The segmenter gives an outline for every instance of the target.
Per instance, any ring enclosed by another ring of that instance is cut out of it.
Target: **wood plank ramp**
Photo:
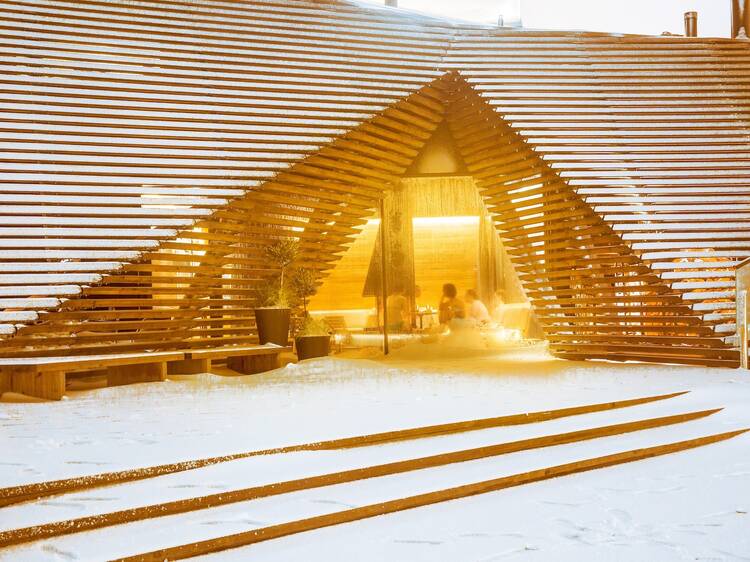
[[[117,559],[117,562],[146,562],[183,559],[249,545],[290,535],[429,505],[472,496],[545,480],[683,451],[726,440],[746,432],[750,429],[742,429],[733,431],[696,438],[678,442],[627,451],[558,465],[498,478],[346,510],[334,513],[302,519],[249,531],[167,548]]]
[[[59,494],[67,493],[138,480],[195,469],[255,456],[307,451],[340,449],[388,443],[403,440],[437,436],[497,427],[534,423],[567,417],[634,406],[684,395],[688,390],[674,393],[543,411],[517,414],[412,428],[358,436],[246,452],[121,471],[9,487],[0,489],[0,507]]]
[[[713,409],[679,414],[520,440],[417,458],[274,483],[232,491],[174,501],[13,530],[0,533],[0,548],[16,545],[37,540],[65,535],[164,516],[180,514],[251,500],[299,491],[391,475],[503,455],[511,453],[589,440],[682,423],[710,416],[722,409]]]

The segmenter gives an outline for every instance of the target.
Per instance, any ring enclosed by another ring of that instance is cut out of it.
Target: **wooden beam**
[[[161,362],[145,363],[137,365],[128,365],[108,367],[107,372],[107,386],[117,386],[147,382],[160,382],[166,380],[167,372],[167,362]]]
[[[449,435],[490,428],[538,423],[563,418],[630,407],[673,398],[687,394],[687,391],[668,394],[542,411],[513,414],[496,417],[462,421],[349,437],[240,453],[175,463],[38,483],[0,489],[0,507],[59,494],[84,490],[189,470],[250,457],[303,451],[332,450],[367,446],[442,435]]]
[[[211,359],[184,359],[184,360],[167,363],[167,375],[187,375],[209,373],[211,372]]]
[[[704,446],[733,438],[750,430],[742,429],[653,447],[624,451],[619,453],[577,461],[455,487],[336,512],[210,539],[120,558],[117,562],[142,562],[158,560],[179,560],[245,546],[299,533],[346,523],[491,492],[559,477],[670,454]]]
[[[59,536],[158,517],[185,513],[288,493],[437,467],[552,446],[572,443],[686,422],[710,415],[720,410],[703,411],[612,425],[527,439],[378,465],[252,487],[233,491],[145,506],[109,513],[8,531],[0,534],[0,548],[17,545],[34,540]]]
[[[60,370],[54,371],[39,372],[33,368],[22,367],[10,368],[4,367],[3,370],[6,376],[6,382],[9,375],[10,379],[10,391],[33,397],[51,400],[59,400],[65,395],[65,371]]]
[[[248,375],[261,373],[279,368],[280,365],[278,352],[271,354],[262,354],[227,357],[227,365],[229,369]]]

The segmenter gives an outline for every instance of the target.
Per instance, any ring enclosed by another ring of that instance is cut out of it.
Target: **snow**
[[[750,379],[746,372],[692,367],[560,361],[547,357],[540,348],[519,346],[505,351],[449,350],[447,346],[415,343],[396,350],[385,361],[373,350],[286,366],[272,373],[243,377],[208,375],[173,377],[170,381],[69,393],[68,401],[40,404],[0,403],[0,450],[12,452],[0,460],[0,482],[5,486],[417,426],[602,402],[688,390],[687,395],[634,407],[538,423],[338,451],[315,451],[255,457],[162,477],[11,506],[0,510],[0,531],[20,527],[421,456],[604,425],[719,407],[726,409],[710,417],[668,427],[304,491],[42,541],[0,551],[0,560],[96,560],[220,536],[263,526],[615,452],[750,427]],[[744,434],[732,440],[681,453],[519,487],[302,534],[208,556],[212,560],[479,560],[741,560],[750,558],[750,457],[747,453],[750,436]]]
[[[80,286],[74,285],[32,285],[27,287],[11,286],[0,286],[0,297],[13,297],[36,296],[42,294],[46,296],[67,296],[79,294],[82,290]],[[0,284],[4,284],[8,283],[6,276],[0,275]]]

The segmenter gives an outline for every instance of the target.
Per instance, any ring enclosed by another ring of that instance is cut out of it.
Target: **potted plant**
[[[328,356],[330,349],[331,329],[325,321],[313,318],[307,310],[307,300],[317,292],[317,285],[315,273],[308,269],[301,268],[294,271],[290,281],[291,287],[297,297],[301,300],[303,307],[303,319],[295,337],[295,347],[299,360]]]
[[[298,241],[286,238],[266,247],[264,251],[266,258],[279,268],[279,275],[270,279],[267,284],[258,291],[258,306],[254,310],[258,335],[260,344],[272,343],[282,346],[288,346],[291,310],[285,276],[286,270],[296,258],[298,253]]]

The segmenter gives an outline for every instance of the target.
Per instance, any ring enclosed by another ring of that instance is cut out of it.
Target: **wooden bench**
[[[254,374],[274,369],[279,367],[279,355],[283,352],[290,352],[293,348],[269,344],[237,347],[229,347],[188,350],[184,351],[185,357],[183,361],[169,364],[168,370],[169,374],[191,374],[209,372],[211,368],[211,360],[216,359],[227,359],[227,366],[231,369],[244,374]]]
[[[150,352],[87,356],[46,357],[28,358],[0,358],[0,392],[8,390],[36,397],[56,400],[61,399],[65,391],[65,375],[69,373],[106,369],[107,383],[111,386],[142,382],[162,381],[166,379],[168,361],[182,361],[185,357],[183,352]]]
[[[0,393],[11,391],[39,398],[58,400],[65,394],[65,374],[105,369],[108,387],[135,383],[165,381],[167,374],[192,374],[210,372],[212,359],[227,358],[229,368],[245,374],[253,374],[277,368],[279,364],[279,354],[291,350],[291,348],[268,344],[261,345],[161,352],[131,353],[105,355],[26,358],[0,358]]]

